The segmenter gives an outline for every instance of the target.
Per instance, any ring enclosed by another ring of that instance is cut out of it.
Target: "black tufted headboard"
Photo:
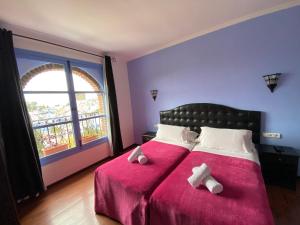
[[[215,104],[207,103],[195,103],[179,106],[173,109],[160,112],[160,123],[164,124],[182,126],[188,127],[192,130],[200,133],[200,127],[205,126],[217,128],[244,129],[252,130],[253,134],[253,142],[259,145],[260,141],[260,130],[261,112],[255,111],[251,111],[235,109],[227,106]]]

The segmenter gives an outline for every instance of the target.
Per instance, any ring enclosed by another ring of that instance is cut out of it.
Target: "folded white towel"
[[[139,146],[135,148],[131,153],[128,158],[129,163],[130,162],[133,162],[138,159],[138,156],[142,153],[141,148],[140,146]]]
[[[222,192],[223,190],[223,186],[211,176],[207,176],[203,181],[203,184],[207,187],[210,192],[214,194],[218,194]]]
[[[142,152],[138,157],[138,162],[141,164],[146,164],[148,160],[148,159]]]
[[[201,166],[197,167],[193,170],[193,175],[192,175],[188,178],[188,182],[195,188],[196,188],[201,184],[202,184],[203,179],[210,175],[210,170],[208,166],[204,163]]]

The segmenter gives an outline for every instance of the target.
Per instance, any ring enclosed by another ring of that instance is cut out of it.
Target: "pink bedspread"
[[[143,225],[148,224],[148,219],[149,215],[148,211],[148,202],[151,194],[158,185],[182,160],[189,153],[188,149],[174,145],[154,141],[150,141],[142,145],[142,150],[149,160],[147,164],[143,165],[136,163],[129,163],[127,159],[130,153],[129,152],[97,168],[95,172],[95,209],[96,213],[100,213],[108,216],[120,222],[125,225]]]
[[[150,224],[153,225],[244,225],[274,225],[271,211],[269,205],[264,183],[261,173],[260,166],[253,162],[247,160],[231,157],[202,152],[193,152],[188,155],[174,171],[159,185],[153,193],[150,200]],[[186,179],[192,174],[192,168],[204,162],[211,168],[212,174],[219,182],[223,184],[224,189],[222,193],[218,195],[211,194],[204,186],[197,189],[192,188]]]

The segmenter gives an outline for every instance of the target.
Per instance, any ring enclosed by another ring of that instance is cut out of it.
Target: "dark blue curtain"
[[[123,149],[122,137],[121,136],[120,125],[119,118],[117,101],[116,92],[113,73],[111,61],[111,59],[109,56],[105,56],[105,75],[107,91],[108,99],[108,103],[110,120],[111,138],[111,142],[114,154],[114,155],[118,155],[122,153]]]
[[[7,173],[15,200],[18,200],[28,198],[35,196],[39,193],[43,192],[44,188],[39,158],[34,136],[21,87],[19,75],[13,46],[12,33],[3,29],[0,29],[0,121],[2,133],[1,138],[3,142],[2,159],[5,163]]]

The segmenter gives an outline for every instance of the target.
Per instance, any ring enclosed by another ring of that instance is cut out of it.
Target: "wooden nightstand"
[[[291,147],[281,146],[261,145],[256,146],[258,151],[261,164],[262,171],[264,179],[267,184],[273,184],[294,189],[296,188],[296,184],[298,167],[298,163],[299,153]]]
[[[149,141],[155,137],[156,136],[156,132],[147,132],[142,135],[142,139],[143,143],[145,143]]]

